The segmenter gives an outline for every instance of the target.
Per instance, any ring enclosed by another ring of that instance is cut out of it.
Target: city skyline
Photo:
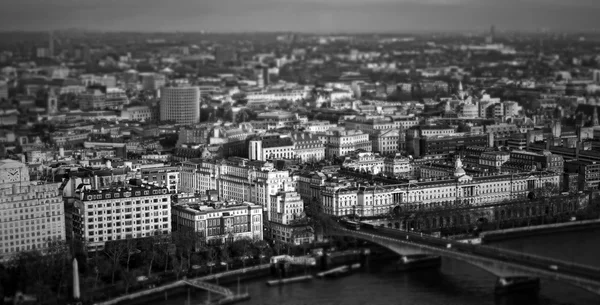
[[[530,31],[542,28],[567,31],[578,30],[594,31],[600,27],[593,13],[600,8],[600,3],[592,0],[577,0],[566,3],[554,0],[527,0],[489,1],[485,3],[475,0],[374,0],[367,3],[355,0],[328,0],[324,1],[306,0],[252,0],[240,1],[236,0],[202,1],[179,0],[169,4],[154,0],[131,0],[124,2],[90,0],[86,1],[60,0],[53,1],[25,0],[19,1],[9,0],[0,13],[0,28],[7,30],[54,30],[74,28],[86,30],[152,32],[181,31],[244,32],[254,31],[261,32],[285,31],[304,32],[356,32],[459,31],[485,31],[493,23],[499,30],[516,31]]]

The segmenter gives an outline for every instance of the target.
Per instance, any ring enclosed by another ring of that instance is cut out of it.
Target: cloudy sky
[[[0,30],[38,30],[75,28],[101,30],[154,31],[196,31],[203,30],[224,32],[257,31],[352,32],[356,31],[365,32],[380,31],[391,32],[451,30],[484,30],[495,24],[498,29],[513,30],[535,30],[541,28],[561,30],[585,30],[600,29],[600,0],[0,0]]]

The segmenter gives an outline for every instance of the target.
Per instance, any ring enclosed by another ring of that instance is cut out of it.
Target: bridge
[[[498,277],[504,282],[512,278],[527,277],[533,277],[565,282],[593,293],[600,296],[600,269],[563,261],[480,245],[475,245],[438,238],[418,233],[403,231],[381,227],[373,227],[361,226],[360,230],[354,230],[341,227],[335,227],[332,233],[336,235],[348,236],[363,240],[369,241],[382,246],[402,256],[405,260],[409,260],[412,255],[424,255],[440,256],[462,261],[480,268]]]
[[[199,279],[194,279],[196,280],[191,279],[193,280],[184,280],[185,283],[195,288],[205,290],[214,293],[222,295],[227,298],[235,296],[234,295],[234,294],[230,289],[220,286],[209,283]]]
[[[132,302],[134,300],[151,295],[168,291],[176,288],[190,286],[195,288],[205,290],[225,297],[217,301],[219,304],[226,303],[239,299],[245,299],[249,297],[247,294],[235,295],[231,290],[221,286],[216,285],[206,282],[202,279],[188,279],[186,280],[181,280],[161,286],[148,289],[128,294],[106,301],[97,303],[94,305],[113,305]]]

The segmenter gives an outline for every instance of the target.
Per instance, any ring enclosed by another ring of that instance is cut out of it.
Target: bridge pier
[[[504,295],[517,292],[522,293],[533,293],[538,294],[540,287],[540,279],[535,277],[521,276],[515,276],[511,277],[499,277],[496,283],[495,288],[495,295]]]
[[[437,256],[424,254],[415,254],[413,255],[403,255],[397,264],[397,269],[402,271],[406,271],[426,269],[441,268],[441,256]]]

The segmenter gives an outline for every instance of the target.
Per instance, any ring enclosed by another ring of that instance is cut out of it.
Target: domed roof
[[[457,168],[454,173],[454,176],[457,177],[461,177],[465,175],[466,175],[466,173],[464,169],[462,168]]]
[[[454,176],[458,178],[463,176],[467,174],[463,168],[463,165],[461,160],[460,157],[457,157],[455,163],[455,169]]]

